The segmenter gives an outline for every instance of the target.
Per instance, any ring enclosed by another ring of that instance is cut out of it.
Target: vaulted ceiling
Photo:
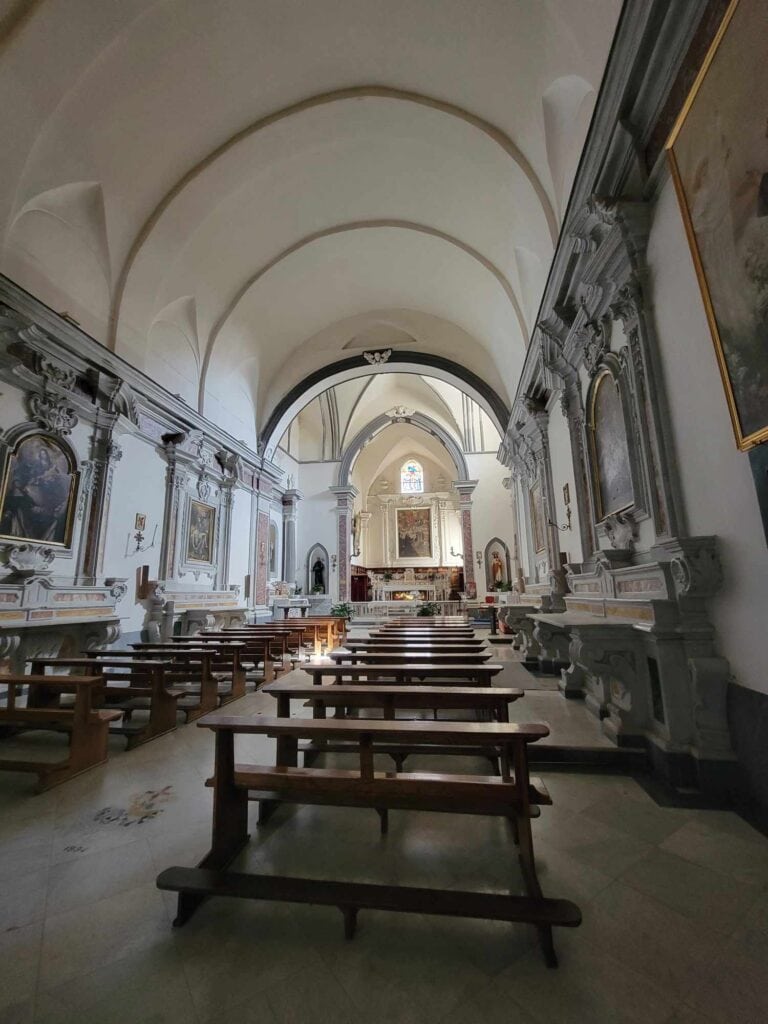
[[[15,0],[0,27],[0,87],[4,144],[0,151],[1,270],[246,443],[253,444],[276,405],[308,374],[342,357],[385,343],[468,365],[509,402],[522,362],[621,5],[616,0]]]

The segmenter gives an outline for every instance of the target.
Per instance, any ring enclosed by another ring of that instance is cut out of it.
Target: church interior
[[[0,226],[0,1024],[762,1024],[768,1017],[768,192],[765,95],[768,7],[763,0],[10,0],[0,7]]]

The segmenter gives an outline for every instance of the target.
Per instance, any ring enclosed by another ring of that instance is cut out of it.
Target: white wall
[[[737,450],[708,325],[673,187],[669,180],[662,189],[654,213],[648,249],[650,288],[673,427],[675,446],[690,534],[717,534],[725,573],[725,585],[710,605],[721,651],[730,662],[737,684],[768,693],[768,671],[762,639],[768,624],[768,554],[747,454]]]
[[[567,421],[563,414],[558,397],[550,409],[548,427],[556,518],[556,522],[561,528],[567,525],[566,507],[563,496],[563,487],[567,484],[569,488],[571,519],[571,529],[559,531],[560,550],[568,555],[567,561],[579,563],[583,560],[583,555],[580,537],[579,517],[574,478],[574,472],[569,431]]]
[[[323,543],[330,556],[337,553],[337,522],[335,512],[336,500],[329,487],[336,484],[339,462],[301,464],[297,485],[305,497],[298,503],[297,524],[297,575],[299,584],[306,590],[306,561],[309,550],[316,543]],[[329,592],[336,599],[338,592],[338,571],[329,571]]]
[[[494,453],[466,454],[470,479],[477,479],[478,483],[472,495],[473,552],[465,552],[465,560],[473,559],[478,596],[482,598],[486,592],[484,553],[486,546],[491,539],[498,537],[508,545],[510,556],[510,566],[513,572],[512,559],[514,548],[514,520],[509,492],[504,487],[502,481],[510,473],[497,460]],[[478,569],[475,554],[479,550],[483,556],[483,561]]]
[[[122,458],[115,464],[104,555],[103,576],[127,577],[128,592],[117,606],[123,634],[140,630],[144,623],[144,604],[136,601],[136,570],[143,565],[149,565],[149,579],[157,579],[163,524],[166,464],[152,445],[128,433],[117,438],[123,452]],[[145,544],[150,544],[156,527],[155,545],[147,551],[135,553],[135,519],[137,512],[146,515]]]
[[[249,559],[250,553],[251,518],[251,492],[238,487],[234,489],[231,525],[231,535],[229,569],[229,585],[240,585],[240,596],[244,600],[245,592],[245,577],[251,571]]]

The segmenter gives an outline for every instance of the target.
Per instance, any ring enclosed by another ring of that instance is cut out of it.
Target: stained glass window
[[[414,460],[409,460],[401,467],[401,493],[420,493],[424,491],[423,470],[421,464]]]

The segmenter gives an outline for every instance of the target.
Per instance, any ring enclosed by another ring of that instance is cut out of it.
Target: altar
[[[417,595],[420,600],[441,601],[447,600],[450,592],[450,573],[440,573],[418,574],[413,570],[405,570],[398,573],[387,574],[371,573],[370,576],[373,600],[377,602],[418,599],[411,595]],[[386,580],[385,575],[391,577]]]

